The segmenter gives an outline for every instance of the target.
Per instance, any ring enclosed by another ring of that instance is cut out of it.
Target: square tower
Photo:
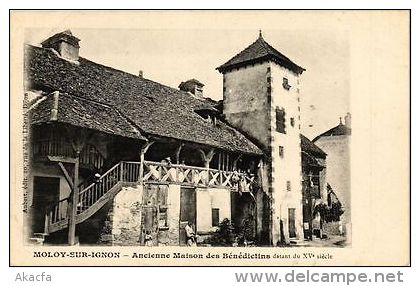
[[[265,152],[263,179],[267,184],[262,184],[264,193],[269,197],[265,207],[261,206],[263,200],[257,201],[257,232],[266,232],[267,238],[270,244],[275,245],[303,239],[301,154],[300,141],[300,76],[305,69],[299,66],[266,42],[260,33],[257,40],[224,64],[216,69],[223,74],[223,113],[227,121],[261,146]]]

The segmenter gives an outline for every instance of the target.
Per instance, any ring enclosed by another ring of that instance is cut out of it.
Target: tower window
[[[283,108],[281,109],[278,107],[276,107],[276,131],[281,133],[286,134],[285,117],[285,111]]]
[[[280,158],[284,158],[284,147],[283,146],[279,146],[279,154]]]
[[[295,121],[293,117],[291,117],[290,120],[290,124],[293,128],[295,125]]]
[[[290,90],[290,87],[292,86],[290,86],[287,78],[283,77],[283,86],[286,90]]]
[[[291,182],[289,179],[286,183],[286,189],[287,191],[291,191]]]

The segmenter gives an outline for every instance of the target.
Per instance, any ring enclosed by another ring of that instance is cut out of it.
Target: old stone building
[[[339,200],[343,207],[344,211],[343,215],[341,217],[341,222],[343,225],[343,231],[348,234],[347,236],[350,240],[351,224],[351,211],[350,178],[350,148],[351,126],[351,114],[347,113],[343,125],[341,118],[339,124],[314,138],[313,142],[328,154],[326,161],[326,165],[328,170],[326,174],[326,180],[333,191],[330,195]]]
[[[228,219],[240,230],[246,223],[252,226],[248,239],[259,245],[276,245],[303,240],[302,167],[300,124],[300,74],[305,70],[269,45],[260,34],[257,40],[226,63],[217,68],[223,75],[223,101],[218,103],[204,97],[203,84],[194,78],[183,82],[175,89],[150,80],[95,63],[79,56],[79,40],[69,30],[55,35],[43,42],[41,47],[29,46],[25,47],[25,110],[30,128],[28,133],[27,192],[29,209],[25,216],[28,222],[27,237],[34,241],[44,240],[49,243],[87,244],[144,245],[149,236],[153,245],[185,245],[185,225],[190,221],[203,241],[213,234],[223,220]]]
[[[300,75],[305,69],[299,66],[271,46],[265,41],[260,33],[257,40],[226,63],[217,69],[223,74],[223,114],[228,122],[246,134],[261,146],[267,156],[265,173],[267,182],[265,192],[269,195],[268,209],[264,215],[269,216],[261,221],[259,228],[263,232],[267,232],[271,244],[275,245],[280,244],[283,236],[286,243],[291,239],[303,239],[301,167],[300,140]],[[259,213],[265,213],[261,209]],[[257,205],[265,205],[261,203]]]

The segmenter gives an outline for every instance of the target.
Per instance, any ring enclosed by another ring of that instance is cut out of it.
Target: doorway
[[[188,222],[192,222],[194,231],[196,232],[196,193],[195,188],[191,188],[181,187],[180,196],[180,214],[179,233],[180,245],[186,245],[186,235],[185,228]]]
[[[288,219],[289,233],[289,237],[292,238],[296,238],[296,230],[295,221],[296,209],[294,208],[289,208],[288,211]]]
[[[47,206],[49,206],[55,202],[58,202],[59,198],[60,190],[60,178],[56,177],[44,177],[34,176],[33,195],[33,203],[32,201],[33,214],[32,229],[34,233],[43,233],[44,229],[46,210]]]

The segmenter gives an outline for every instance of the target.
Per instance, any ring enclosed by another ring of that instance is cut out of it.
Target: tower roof
[[[340,122],[338,125],[319,135],[313,139],[313,143],[322,137],[336,136],[347,135],[351,135],[351,128],[345,125]]]
[[[224,64],[218,67],[217,70],[222,73],[224,73],[235,68],[237,68],[249,65],[259,61],[267,60],[271,60],[288,69],[300,75],[305,69],[296,64],[287,57],[267,43],[264,39],[260,30],[259,36],[255,42],[254,42],[242,51],[236,55]]]

